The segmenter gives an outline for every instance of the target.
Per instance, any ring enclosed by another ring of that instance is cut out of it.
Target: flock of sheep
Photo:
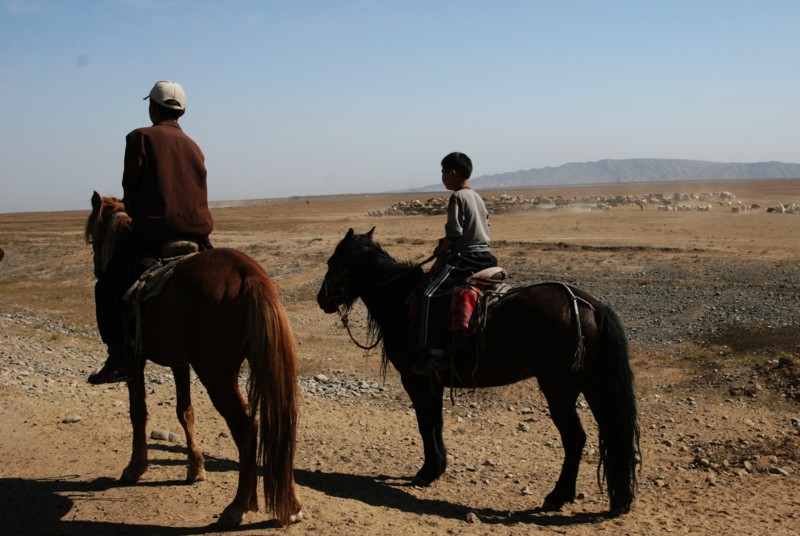
[[[565,197],[561,196],[531,196],[503,194],[499,196],[492,195],[484,198],[488,210],[492,215],[513,210],[539,208],[547,209],[573,207],[595,210],[610,210],[615,206],[637,205],[642,211],[648,206],[653,206],[662,211],[710,211],[715,205],[733,213],[746,212],[762,208],[757,204],[748,204],[736,199],[735,195],[730,192],[716,192],[693,194],[676,193],[669,195],[655,193],[640,195],[610,195]],[[415,215],[422,214],[433,215],[444,214],[447,209],[448,198],[440,196],[431,198],[424,202],[418,199],[397,202],[385,209],[369,211],[368,216]],[[766,208],[767,212],[800,214],[800,209],[793,203],[788,205],[780,204]]]

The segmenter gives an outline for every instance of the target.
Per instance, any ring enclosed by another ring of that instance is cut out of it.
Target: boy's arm
[[[448,204],[447,219],[445,226],[445,236],[441,238],[434,252],[435,255],[440,255],[451,249],[462,235],[463,229],[461,221],[463,213],[463,208],[461,199],[455,193],[450,196]]]

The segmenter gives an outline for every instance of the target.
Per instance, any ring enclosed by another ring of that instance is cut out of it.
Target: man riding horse
[[[118,248],[99,276],[95,287],[96,317],[101,338],[108,348],[108,356],[103,367],[88,377],[89,384],[98,384],[125,381],[129,378],[129,365],[126,361],[122,295],[147,267],[142,261],[149,257],[160,257],[162,245],[175,240],[194,242],[199,250],[212,249],[208,237],[213,228],[213,220],[208,208],[206,179],[207,175],[202,149],[179,127],[179,118],[185,113],[186,103],[185,92],[181,85],[172,81],[158,81],[145,99],[149,99],[149,115],[153,126],[133,130],[127,135],[122,184],[125,210],[132,219],[132,232],[129,239]]]

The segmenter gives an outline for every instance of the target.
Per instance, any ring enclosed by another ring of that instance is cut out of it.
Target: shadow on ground
[[[72,474],[48,479],[26,479],[10,478],[0,479],[0,502],[4,505],[0,512],[0,523],[4,534],[35,535],[133,535],[176,536],[218,533],[224,532],[214,524],[198,527],[161,526],[132,523],[111,523],[99,521],[72,521],[63,519],[75,505],[72,497],[80,496],[82,500],[112,488],[126,485],[114,479],[104,478],[88,481],[82,481]],[[275,521],[242,525],[241,530],[254,530],[279,528]],[[170,487],[184,482],[165,481],[156,483],[140,483],[133,486]],[[226,531],[235,534],[237,529]]]
[[[372,506],[393,508],[404,512],[437,516],[465,521],[470,513],[475,514],[484,524],[505,524],[528,523],[541,526],[567,526],[596,523],[608,518],[605,513],[586,513],[565,515],[558,512],[545,511],[539,508],[515,512],[483,508],[475,509],[468,506],[441,500],[418,498],[407,490],[412,488],[410,478],[381,475],[376,476],[296,470],[296,481],[301,486],[311,488],[330,496],[359,501]]]
[[[162,526],[132,523],[112,523],[100,521],[73,521],[66,518],[77,500],[84,501],[99,498],[103,492],[119,487],[164,487],[187,485],[184,480],[173,480],[127,484],[112,478],[101,478],[89,481],[81,480],[78,475],[66,475],[46,479],[0,478],[0,526],[4,527],[4,534],[37,535],[51,534],[70,535],[106,535],[145,534],[159,536],[176,536],[273,529],[280,528],[274,520],[256,523],[246,523],[237,529],[225,531],[213,524],[199,527]],[[376,476],[296,470],[296,479],[300,486],[313,489],[332,497],[357,501],[373,506],[393,508],[400,511],[466,521],[469,514],[475,514],[484,524],[531,524],[541,526],[570,526],[597,523],[607,518],[604,513],[564,514],[536,509],[513,512],[486,508],[475,508],[443,500],[419,498],[408,491],[412,488],[409,478],[382,475]],[[210,461],[214,471],[236,470],[236,463],[221,459]]]

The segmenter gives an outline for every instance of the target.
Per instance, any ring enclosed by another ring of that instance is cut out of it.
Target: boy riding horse
[[[469,276],[486,268],[497,266],[497,260],[489,249],[489,215],[484,202],[480,195],[470,188],[469,179],[472,173],[472,162],[465,153],[453,152],[444,157],[441,163],[442,182],[447,189],[453,191],[449,200],[444,235],[433,252],[438,258],[429,273],[429,281],[420,300],[419,329],[419,345],[423,352],[422,359],[413,369],[416,374],[427,375],[449,368],[449,360],[445,353],[445,321],[450,301],[449,290]]]

